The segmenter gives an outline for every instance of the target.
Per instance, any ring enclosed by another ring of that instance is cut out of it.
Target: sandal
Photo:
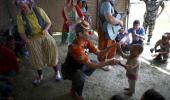
[[[33,85],[39,85],[43,79],[43,75],[42,75],[38,78],[37,78],[34,80],[32,82]]]

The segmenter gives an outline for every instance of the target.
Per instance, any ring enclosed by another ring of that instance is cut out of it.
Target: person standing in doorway
[[[156,19],[160,16],[163,11],[165,7],[165,5],[163,1],[164,0],[142,0],[140,1],[144,1],[144,2],[146,6],[146,10],[144,15],[144,19],[143,26],[145,30],[145,34],[148,28],[148,38],[147,43],[149,46],[150,42],[150,41],[152,37],[154,28],[155,28]],[[159,13],[158,12],[159,7],[161,7],[161,9]]]

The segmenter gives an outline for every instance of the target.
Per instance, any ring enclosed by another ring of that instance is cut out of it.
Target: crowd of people
[[[91,75],[96,69],[102,69],[106,71],[110,70],[109,65],[116,67],[115,65],[119,65],[123,67],[126,71],[126,75],[128,80],[129,87],[125,89],[124,95],[131,96],[135,93],[135,85],[138,78],[138,71],[140,70],[141,62],[139,58],[144,48],[144,44],[146,29],[140,26],[140,20],[134,20],[132,28],[129,28],[126,32],[123,21],[117,18],[118,14],[115,7],[115,0],[101,0],[99,8],[99,24],[97,28],[98,36],[98,48],[88,40],[91,33],[92,24],[92,18],[88,10],[88,2],[85,0],[78,0],[76,5],[73,0],[65,0],[64,6],[62,10],[62,16],[64,20],[62,32],[61,44],[68,45],[68,50],[66,58],[64,63],[60,65],[59,60],[58,47],[54,38],[50,35],[48,31],[51,26],[51,22],[48,16],[43,9],[35,5],[33,0],[15,0],[15,4],[18,9],[18,13],[16,18],[17,26],[14,28],[18,30],[12,34],[8,34],[1,31],[0,42],[0,88],[0,97],[6,98],[10,98],[11,89],[11,81],[13,77],[19,70],[20,61],[19,59],[22,55],[27,56],[31,67],[37,72],[37,76],[32,82],[32,84],[38,86],[42,82],[43,78],[43,70],[44,66],[48,66],[53,68],[56,82],[57,81],[69,79],[72,83],[70,91],[76,100],[83,100],[83,96],[82,96],[84,84],[87,77]],[[150,49],[152,56],[156,57],[155,59],[162,62],[166,62],[168,58],[170,45],[169,40],[169,33],[167,32],[162,35],[162,39],[158,40],[155,45],[155,47]],[[145,92],[141,99],[142,100],[166,100],[159,93],[152,89]],[[117,53],[118,50],[121,56],[127,59],[127,61],[124,65],[119,59],[114,58]],[[90,58],[87,53],[92,53],[97,56],[98,60]],[[111,100],[125,100],[117,95],[111,98]],[[148,40],[149,43],[153,31],[149,31]],[[115,27],[120,26],[117,32],[113,28],[109,29],[110,26]],[[163,9],[164,5],[163,1],[159,3]],[[148,3],[150,1],[145,0],[145,3]],[[157,12],[158,7],[153,11]],[[152,4],[153,3],[157,2],[151,0]],[[145,21],[143,25],[147,26],[146,23]],[[150,11],[149,7],[146,11]],[[160,49],[156,48],[160,45]],[[152,29],[154,28],[152,25]],[[161,13],[157,14],[160,15]]]

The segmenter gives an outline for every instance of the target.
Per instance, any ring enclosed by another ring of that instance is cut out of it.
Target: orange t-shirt
[[[96,53],[97,51],[97,50],[91,42],[87,40],[82,42],[81,46],[76,45],[76,44],[78,41],[79,40],[75,40],[75,42],[69,46],[69,53],[78,63],[82,63],[83,64],[89,61],[89,59],[85,52],[84,53],[84,49],[89,49],[89,52],[92,53]]]

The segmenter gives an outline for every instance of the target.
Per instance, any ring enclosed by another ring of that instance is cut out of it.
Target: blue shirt
[[[135,29],[132,28],[128,29],[128,34],[132,34],[132,40],[135,41],[139,41],[139,37],[138,37],[135,35],[133,35],[134,31],[134,30]],[[144,28],[139,28],[136,32],[136,34],[141,35],[139,36],[144,36],[145,34]]]
[[[100,10],[100,14],[103,15],[108,15],[106,14],[111,13],[113,16],[114,12],[114,9],[110,3],[111,2],[103,2],[101,5]]]

